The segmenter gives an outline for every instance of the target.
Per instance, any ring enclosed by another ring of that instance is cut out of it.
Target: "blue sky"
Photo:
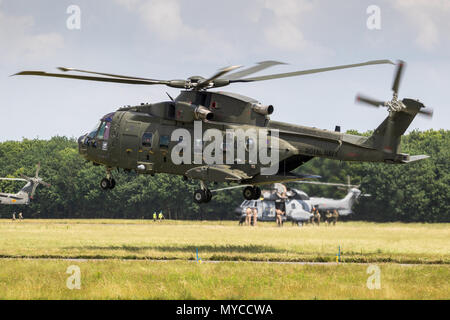
[[[178,90],[159,86],[137,86],[34,77],[8,77],[21,70],[40,70],[52,72],[61,66],[161,79],[182,79],[194,75],[209,76],[222,67],[235,64],[249,66],[264,60],[279,60],[290,64],[274,67],[262,73],[283,72],[359,62],[376,59],[406,60],[407,64],[400,90],[400,97],[417,98],[435,110],[433,120],[416,118],[409,129],[449,129],[450,109],[448,105],[450,82],[450,0],[339,1],[312,1],[306,0],[246,1],[116,0],[77,1],[53,0],[0,0],[0,141],[28,138],[49,138],[55,135],[77,137],[90,129],[101,116],[122,106],[167,100],[166,91],[175,96]],[[335,125],[341,125],[343,130],[352,129],[363,131],[374,128],[386,117],[387,111],[354,104],[354,97],[359,92],[381,99],[390,99],[394,65],[379,65],[285,79],[229,86],[226,90],[243,94],[276,107],[271,119],[332,130]],[[69,30],[66,25],[69,5],[77,5],[81,10],[81,30]],[[365,24],[369,16],[366,11],[371,4],[380,7],[381,30],[369,30]]]

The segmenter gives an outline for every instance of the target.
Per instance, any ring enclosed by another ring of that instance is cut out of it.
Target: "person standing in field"
[[[252,210],[250,207],[247,207],[246,212],[245,224],[248,226],[249,226],[251,221],[249,220],[251,220]]]
[[[334,210],[333,215],[333,225],[336,225],[339,215],[338,211],[336,210]]]
[[[311,211],[312,214],[309,221],[311,224],[312,225],[314,225],[315,217],[315,212],[316,208],[314,206],[312,209],[312,213]]]
[[[321,216],[318,209],[316,209],[314,217],[315,221],[315,223],[318,225],[316,226],[320,226],[320,220]]]
[[[277,226],[280,227],[282,226],[282,219],[283,211],[280,209],[276,209],[276,218]]]
[[[15,211],[12,216],[12,221],[15,221],[16,220],[16,216]]]
[[[153,221],[156,222],[157,217],[156,210],[153,214]]]
[[[327,210],[325,216],[325,222],[327,225],[330,224],[332,219],[333,215],[329,210]]]
[[[18,216],[19,220],[23,220],[23,216],[21,211]]]
[[[161,210],[158,217],[160,222],[161,222],[164,217],[162,212]]]
[[[256,226],[257,222],[258,211],[257,207],[254,207],[253,210],[253,226]]]

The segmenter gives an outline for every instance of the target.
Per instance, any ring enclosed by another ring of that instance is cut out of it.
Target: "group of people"
[[[333,223],[333,225],[336,225],[339,215],[338,211],[337,210],[333,210],[333,212],[330,212],[330,210],[327,210],[325,214],[325,222],[327,225]],[[311,218],[311,223],[314,224],[312,225],[317,224],[317,226],[320,226],[321,215],[319,211],[316,207],[314,207],[312,212],[313,216]]]
[[[153,214],[153,221],[156,222],[158,218],[159,222],[163,221],[161,220],[164,219],[164,216],[161,210],[158,215],[156,212],[156,210]]]
[[[19,212],[18,217],[19,220],[23,220],[23,217],[22,212]],[[12,216],[12,221],[15,221],[16,219],[16,213],[14,212]]]

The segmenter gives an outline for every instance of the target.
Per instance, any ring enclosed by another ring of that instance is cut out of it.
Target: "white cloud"
[[[309,1],[283,0],[274,1],[272,0],[266,0],[264,4],[264,8],[270,10],[273,14],[274,18],[271,24],[265,28],[264,32],[266,40],[273,46],[281,49],[294,50],[303,50],[311,44],[305,39],[298,23],[303,15],[313,9],[313,5]]]
[[[117,3],[138,14],[140,18],[148,28],[148,29],[156,34],[160,38],[169,41],[176,40],[182,36],[191,33],[205,33],[206,30],[196,29],[184,23],[181,14],[181,8],[179,2],[176,0],[116,0]]]
[[[5,60],[22,59],[41,59],[52,55],[57,50],[64,46],[64,40],[62,36],[56,32],[32,34],[35,23],[33,17],[29,16],[9,16],[0,11],[0,42],[7,50],[0,51],[0,57]]]
[[[215,48],[215,50],[230,58],[235,57],[236,53],[232,44],[228,41],[215,34],[214,29],[196,27],[189,24],[184,21],[182,15],[182,8],[179,0],[115,0],[117,4],[124,6],[132,12],[135,13],[151,33],[169,46],[183,47],[184,53],[179,59],[190,59],[188,56],[194,57],[194,60],[201,61],[216,61],[218,57],[211,54],[208,48]]]
[[[441,44],[442,37],[448,37],[447,31],[450,29],[450,23],[448,18],[450,13],[450,1],[446,0],[436,0],[432,1],[422,0],[397,0],[394,4],[394,6],[401,14],[405,16],[416,33],[415,40],[416,45],[427,51],[431,51]],[[445,30],[444,35],[439,31]]]

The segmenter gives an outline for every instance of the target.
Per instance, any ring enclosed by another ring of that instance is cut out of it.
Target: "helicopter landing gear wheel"
[[[243,191],[243,195],[246,200],[257,200],[260,198],[261,194],[261,190],[259,187],[247,186]]]
[[[212,199],[212,194],[210,190],[208,188],[205,192],[206,194],[206,198],[205,203],[207,203],[211,201]]]
[[[247,186],[249,187],[244,188],[243,193],[244,198],[247,200],[253,200],[253,199],[255,195],[254,188],[251,186]]]
[[[106,190],[110,189],[114,189],[116,182],[111,173],[112,168],[107,168],[106,171],[106,177],[101,180],[100,185],[101,189]]]
[[[199,189],[194,192],[194,201],[199,204],[202,203],[204,203],[207,198],[206,192],[203,190]]]
[[[194,201],[197,203],[206,203],[210,202],[212,198],[212,194],[203,181],[201,181],[201,189],[196,190],[194,193]]]
[[[258,200],[261,196],[261,189],[258,187],[254,187],[254,189],[255,195],[254,200]]]
[[[111,184],[109,179],[105,178],[103,178],[100,183],[100,185],[101,189],[106,190],[110,189]]]

